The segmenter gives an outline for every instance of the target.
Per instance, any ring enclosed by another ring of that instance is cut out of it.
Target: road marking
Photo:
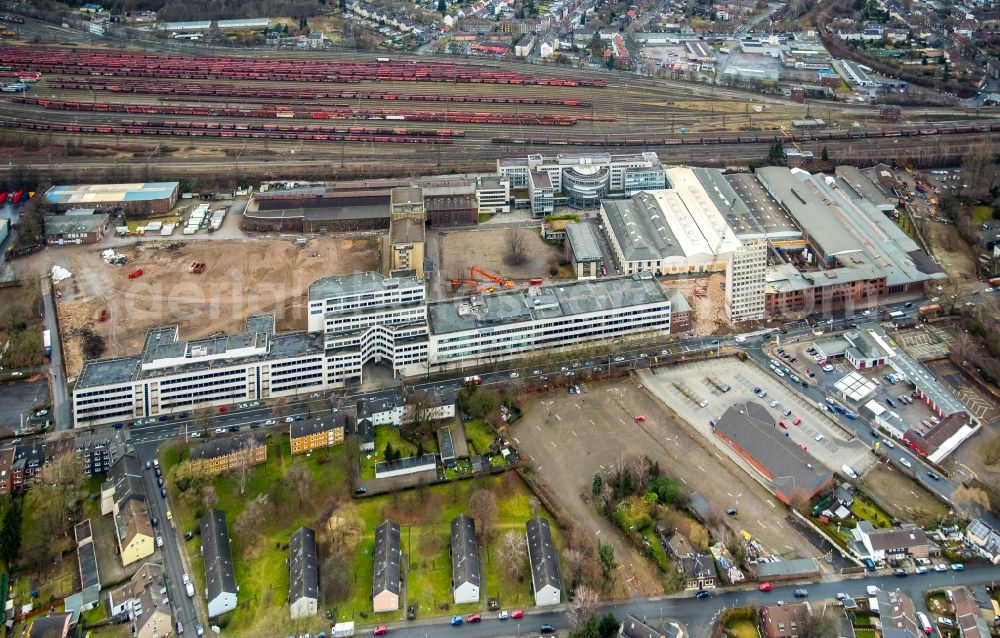
[[[679,477],[682,482],[683,482],[686,486],[687,482],[683,477]]]
[[[732,493],[731,492],[727,492],[727,494],[728,496],[733,497]]]
[[[560,416],[557,414],[554,415],[558,421],[560,421],[562,420]]]
[[[557,448],[556,444],[552,441],[550,441],[550,444],[554,447],[552,448]]]
[[[699,465],[696,466],[703,472],[705,472],[704,468]]]
[[[766,529],[767,526],[758,519],[757,522],[759,526]]]
[[[542,431],[539,425],[536,424],[536,428],[541,432]]]
[[[574,405],[578,410],[581,409],[579,404],[574,402]]]
[[[589,420],[591,424],[592,425],[596,426],[596,424],[592,419],[590,420]]]
[[[602,532],[600,531],[602,530],[598,529],[595,534],[596,535],[598,535]]]
[[[782,527],[780,528],[784,529],[784,525],[779,521],[776,521],[779,527]]]
[[[619,421],[624,425],[626,425],[626,423],[623,419],[619,418]]]
[[[769,501],[767,501],[769,505],[773,508],[776,508],[775,504],[773,502]]]
[[[576,431],[571,429],[572,434],[576,437],[578,436],[576,432],[574,432]]]

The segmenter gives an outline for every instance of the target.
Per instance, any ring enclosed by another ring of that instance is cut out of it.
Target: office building
[[[476,196],[479,214],[493,214],[510,212],[510,182],[504,178],[493,176],[484,176],[477,179]]]
[[[750,242],[744,242],[743,246],[733,251],[726,271],[726,308],[730,321],[735,322],[765,319],[765,292],[768,245],[765,240],[754,240]]]
[[[635,155],[611,155],[603,153],[581,154],[561,154],[554,157],[531,155],[525,158],[506,158],[498,160],[498,176],[508,181],[511,191],[526,191],[527,200],[535,217],[550,213],[555,205],[566,205],[582,209],[597,209],[602,199],[627,197],[641,190],[663,189],[666,185],[666,176],[656,153],[647,152]]]

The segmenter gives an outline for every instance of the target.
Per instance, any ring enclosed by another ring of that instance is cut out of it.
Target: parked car
[[[380,636],[388,634],[388,627],[385,625],[378,625],[373,630],[373,636]]]
[[[162,548],[164,546],[164,542],[162,536],[157,536],[156,539],[156,544],[158,548]]]
[[[458,626],[463,624],[463,617],[460,615],[455,615],[451,618],[450,623],[453,626]]]
[[[901,465],[908,468],[912,468],[912,463],[905,457],[899,457],[899,461]]]
[[[949,568],[945,565],[940,563],[935,565],[934,564],[933,570],[938,573],[942,572],[946,572]]]
[[[542,624],[539,631],[543,634],[550,634],[555,633],[555,627],[550,624]]]
[[[476,623],[480,623],[482,619],[480,614],[472,614],[468,615],[465,619],[466,622],[472,624]]]
[[[808,593],[806,589],[797,589],[793,591],[795,598],[803,598],[808,597]]]
[[[523,610],[519,609],[512,611],[510,615],[512,619],[522,619],[524,618],[524,614]]]
[[[964,571],[964,564],[960,563],[953,563],[950,567],[952,571]]]
[[[899,577],[905,577],[908,575],[905,569],[901,568],[896,568],[894,571],[894,576]]]
[[[762,582],[758,587],[759,591],[764,592],[770,592],[772,589],[772,584],[768,582]]]
[[[706,599],[710,597],[710,592],[706,590],[700,590],[696,592],[696,598],[699,599]]]
[[[509,612],[505,610],[499,612],[498,616],[498,620],[508,620],[510,616]]]

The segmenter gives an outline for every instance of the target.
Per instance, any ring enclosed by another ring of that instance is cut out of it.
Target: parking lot
[[[714,445],[692,431],[639,384],[633,380],[584,384],[580,395],[551,393],[527,405],[523,416],[511,429],[511,436],[538,476],[572,516],[602,541],[623,545],[619,532],[588,503],[581,498],[581,492],[588,492],[594,473],[610,469],[620,452],[626,459],[646,454],[688,487],[705,498],[713,510],[721,513],[733,506],[739,510],[735,518],[724,517],[736,531],[744,529],[755,537],[770,551],[787,558],[818,556],[820,552],[785,522],[785,507],[717,450]],[[645,417],[643,424],[633,421],[638,414]]]
[[[715,445],[716,440],[709,421],[719,418],[734,402],[753,401],[766,405],[776,420],[786,423],[789,438],[829,468],[837,472],[845,463],[861,473],[874,460],[867,447],[856,439],[852,440],[813,402],[798,395],[788,384],[753,364],[733,358],[723,358],[659,369],[654,373],[642,373],[643,382],[659,397]],[[704,408],[683,393],[676,384],[683,384],[709,402]],[[710,383],[709,376],[718,378],[731,386],[731,390],[724,393]],[[760,388],[768,394],[763,400],[754,394],[754,388]],[[801,420],[798,425],[793,424],[795,419]]]

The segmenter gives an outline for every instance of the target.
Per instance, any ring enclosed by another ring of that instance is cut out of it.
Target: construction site
[[[102,357],[125,356],[141,349],[147,329],[174,324],[189,338],[200,338],[218,333],[239,331],[250,314],[275,313],[278,331],[306,329],[306,288],[319,276],[378,269],[380,247],[377,238],[348,239],[323,236],[305,242],[245,240],[219,240],[188,242],[145,242],[124,247],[103,259],[100,253],[80,247],[66,247],[57,254],[50,252],[39,254],[57,257],[58,264],[72,275],[55,284],[60,332],[63,342],[68,376],[73,379],[83,366],[84,344],[96,336],[103,340]]]

